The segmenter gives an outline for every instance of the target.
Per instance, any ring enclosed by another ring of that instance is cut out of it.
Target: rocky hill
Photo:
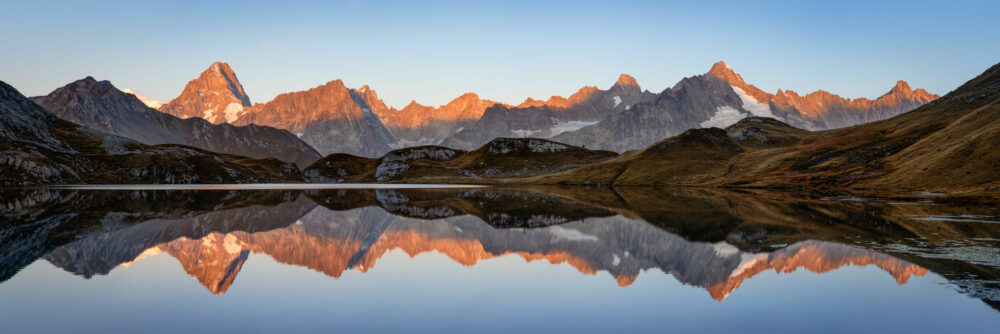
[[[105,184],[116,183],[236,183],[283,182],[301,179],[300,171],[292,164],[273,159],[260,160],[210,152],[188,146],[172,145],[146,145],[130,139],[83,127],[60,118],[35,103],[7,84],[0,81],[0,163],[6,167],[0,170],[0,184],[11,185],[87,183]]]
[[[533,176],[558,172],[610,159],[618,155],[613,152],[590,150],[540,139],[524,138],[497,138],[473,151],[456,150],[439,146],[421,146],[394,150],[379,159],[372,159],[343,154],[329,155],[304,170],[308,180],[316,182],[383,182],[488,183],[492,180]]]

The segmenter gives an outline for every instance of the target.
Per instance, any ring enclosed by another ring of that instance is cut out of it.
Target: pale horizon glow
[[[821,89],[849,98],[878,98],[901,80],[935,94],[944,94],[1000,61],[1000,21],[993,18],[1000,5],[990,1],[827,2],[778,1],[754,5],[742,1],[686,2],[638,1],[600,2],[536,2],[518,1],[497,3],[370,1],[227,2],[57,1],[7,3],[0,15],[0,43],[6,46],[0,60],[0,78],[28,96],[44,95],[61,86],[87,76],[110,81],[120,89],[131,89],[153,100],[169,102],[214,61],[229,62],[253,103],[266,102],[283,93],[306,90],[340,78],[352,89],[368,85],[389,105],[400,109],[412,101],[438,107],[470,91],[493,101],[517,105],[529,97],[544,100],[554,95],[567,96],[586,86],[609,88],[621,73],[633,75],[643,88],[658,93],[683,78],[706,73],[714,62],[725,61],[749,82],[770,93],[782,89],[805,93]]]

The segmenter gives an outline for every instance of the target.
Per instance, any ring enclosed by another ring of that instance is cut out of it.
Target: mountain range
[[[771,187],[823,189],[865,188],[874,189],[936,189],[952,191],[994,192],[1000,188],[1000,155],[992,148],[1000,142],[1000,63],[944,96],[915,110],[880,121],[827,131],[803,131],[772,118],[749,117],[727,128],[693,129],[618,158],[558,174],[542,176],[527,182],[583,183],[649,185],[705,185],[735,187]],[[892,92],[883,98],[893,98]]]
[[[624,74],[607,90],[587,86],[569,98],[553,97],[545,101],[530,99],[517,106],[497,104],[468,93],[437,109],[413,103],[402,109],[389,108],[369,86],[351,89],[339,79],[306,91],[283,94],[269,102],[246,106],[248,99],[230,66],[217,62],[184,89],[183,95],[160,107],[164,110],[203,110],[200,116],[181,119],[148,107],[156,104],[89,77],[29,101],[8,85],[4,96],[6,131],[3,144],[17,149],[1,152],[7,164],[18,168],[6,170],[4,183],[107,182],[180,182],[263,179],[290,182],[396,182],[419,183],[647,185],[834,189],[928,189],[955,192],[993,192],[1000,189],[1000,157],[988,148],[1000,141],[997,126],[997,65],[941,98],[901,82],[878,99],[845,99],[822,91],[801,96],[788,90],[770,94],[746,83],[740,75],[720,61],[706,74],[686,78],[658,95],[642,90],[634,79]],[[154,166],[142,173],[137,162],[102,158],[95,166],[75,155],[87,144],[87,154],[128,154],[148,150],[145,161],[161,161],[162,144],[188,145],[207,157],[218,151],[211,173],[179,165],[166,176]],[[267,170],[258,178],[227,172],[229,163],[247,164]],[[45,129],[72,129],[74,136],[60,137]],[[46,152],[18,147],[20,141],[47,148]],[[266,162],[268,157],[296,163],[290,166]],[[101,171],[126,169],[125,174]],[[437,145],[410,146],[439,141]],[[227,118],[212,117],[221,111]],[[201,119],[213,118],[218,124]]]
[[[216,62],[185,86],[180,96],[157,109],[182,118],[201,117],[213,123],[254,124],[284,129],[296,134],[323,155],[342,153],[366,157],[378,157],[394,149],[426,145],[436,145],[463,150],[473,150],[496,138],[530,137],[553,140],[577,146],[620,152],[642,148],[661,139],[694,128],[727,126],[742,118],[752,115],[778,118],[796,127],[812,130],[832,129],[884,119],[912,109],[938,97],[923,90],[913,90],[902,80],[887,94],[875,100],[861,99],[849,100],[821,90],[801,97],[794,92],[780,90],[775,94],[766,93],[743,81],[742,77],[721,61],[704,75],[687,78],[658,94],[643,90],[632,76],[624,74],[607,90],[592,86],[583,87],[569,97],[553,96],[544,101],[530,98],[515,106],[483,99],[474,93],[467,93],[440,107],[423,106],[414,101],[401,109],[388,107],[369,86],[350,88],[338,79],[308,90],[282,94],[268,102],[251,105],[242,85],[228,63]]]
[[[763,118],[763,107],[740,107],[744,110],[758,110],[709,127],[692,128],[674,136],[666,136],[638,150],[631,150],[620,155],[603,155],[563,171],[530,169],[543,161],[556,160],[556,153],[572,148],[574,157],[600,153],[592,148],[602,141],[620,144],[636,138],[655,138],[643,135],[635,128],[624,132],[634,135],[614,142],[614,134],[597,135],[578,147],[549,140],[551,152],[512,164],[484,163],[485,167],[508,173],[493,175],[478,172],[468,164],[440,164],[416,159],[393,161],[393,170],[421,170],[391,181],[415,183],[449,183],[603,185],[711,186],[715,187],[817,189],[832,191],[852,189],[935,190],[954,193],[993,193],[1000,189],[1000,156],[991,148],[1000,142],[1000,107],[1000,64],[946,95],[911,111],[878,121],[825,131],[809,131],[781,122],[790,114],[771,111]],[[565,135],[588,133],[641,111],[640,120],[625,123],[662,134],[670,134],[668,123],[656,123],[654,115],[671,115],[670,122],[694,122],[692,115],[679,112],[686,105],[718,106],[723,111],[728,103],[744,103],[748,98],[735,94],[733,86],[713,75],[703,75],[686,79],[653,103],[636,105],[597,124]],[[853,100],[825,110],[828,115],[844,114],[852,106],[884,106],[890,101],[906,100],[905,96],[919,96],[926,93],[910,90],[901,84],[878,100]],[[370,175],[387,166],[382,162],[350,170],[328,169],[338,164],[324,159],[327,164],[306,167],[305,174],[312,178],[335,178],[339,175]],[[778,106],[788,93],[774,96],[768,106]],[[876,118],[899,110],[871,109]],[[655,106],[664,106],[675,112],[651,113]],[[806,107],[813,98],[807,97],[792,104]],[[435,168],[418,168],[431,163]],[[723,68],[717,72],[733,74]],[[567,139],[558,134],[554,139]],[[827,124],[813,122],[811,126]],[[706,115],[711,123],[714,116]]]
[[[849,100],[820,90],[801,97],[791,91],[780,91],[775,95],[771,95],[743,81],[742,77],[723,62],[718,62],[705,74],[683,79],[674,86],[663,91],[651,101],[637,104],[626,110],[612,115],[596,124],[576,131],[559,134],[551,139],[559,142],[621,152],[643,148],[663,139],[691,129],[715,127],[724,128],[748,116],[768,117],[777,119],[799,128],[811,130],[821,130],[845,127],[885,119],[902,113],[934,100],[938,97],[921,89],[914,91],[904,82],[900,81],[890,92],[875,100],[861,99]]]
[[[178,144],[191,146],[210,151],[256,158],[275,158],[304,167],[320,158],[320,154],[307,144],[287,131],[259,125],[235,126],[224,123],[216,125],[200,118],[179,118],[151,108],[137,96],[117,89],[109,81],[100,81],[87,77],[55,90],[48,95],[32,98],[35,102],[61,118],[91,129],[103,131],[136,140],[147,145],[168,144]]]

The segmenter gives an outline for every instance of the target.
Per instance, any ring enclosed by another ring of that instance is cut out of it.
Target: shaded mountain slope
[[[0,82],[0,165],[6,166],[0,170],[0,184],[10,185],[76,183],[231,183],[280,182],[301,179],[301,173],[294,165],[271,159],[261,160],[215,153],[181,145],[164,145],[150,146],[122,137],[84,128],[59,118],[36,104],[5,83]]]

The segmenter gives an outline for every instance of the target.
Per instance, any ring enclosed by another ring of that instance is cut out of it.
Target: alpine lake
[[[1000,206],[993,202],[922,192],[895,194],[822,194],[682,188],[497,187],[357,184],[353,185],[293,185],[85,186],[0,189],[0,333],[350,332],[507,333],[537,332],[632,333],[666,332],[955,333],[996,332],[1000,327]]]

